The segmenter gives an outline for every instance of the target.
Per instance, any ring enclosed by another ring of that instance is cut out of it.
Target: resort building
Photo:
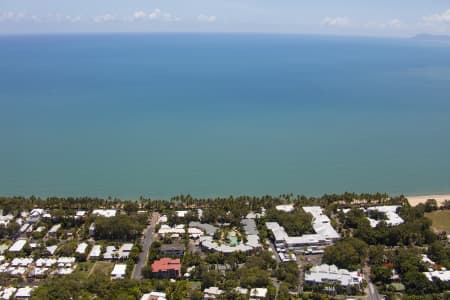
[[[152,273],[153,277],[162,278],[177,278],[181,276],[181,263],[180,259],[162,258],[159,260],[154,261],[151,267],[152,267]]]
[[[309,207],[303,207],[303,210],[313,216],[313,221],[312,226],[316,234],[305,234],[301,236],[289,236],[286,232],[284,228],[275,222],[267,222],[266,225],[267,229],[271,232],[278,252],[285,252],[286,249],[293,250],[302,250],[307,246],[312,246],[327,245],[332,243],[340,238],[340,234],[332,227],[329,217],[324,214],[321,207],[317,206],[313,206]]]
[[[429,281],[433,281],[433,278],[438,278],[442,281],[450,281],[450,271],[446,270],[439,270],[441,271],[436,271],[424,272],[424,274],[428,279]]]
[[[193,221],[189,223],[189,228],[192,228],[199,229],[205,233],[207,235],[213,236],[218,229],[218,228],[212,225],[205,223],[195,222]]]
[[[305,275],[305,281],[312,284],[327,283],[337,283],[343,286],[347,286],[358,285],[362,283],[363,279],[362,275],[358,272],[351,272],[345,269],[339,269],[334,265],[321,264],[321,265],[312,267]]]
[[[275,208],[276,210],[286,212],[288,213],[294,211],[294,205],[290,204],[286,204],[284,205],[277,205]]]
[[[399,206],[393,205],[391,206],[379,206],[371,207],[367,208],[367,211],[377,211],[382,213],[386,216],[386,220],[382,220],[385,221],[387,225],[392,226],[396,226],[401,224],[405,221],[397,214],[397,210],[401,207]],[[380,222],[380,220],[376,220],[371,218],[368,218],[371,227],[376,227]]]

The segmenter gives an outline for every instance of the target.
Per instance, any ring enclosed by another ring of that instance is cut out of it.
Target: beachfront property
[[[324,214],[321,207],[317,206],[311,206],[309,207],[303,207],[303,210],[313,216],[313,221],[312,226],[315,232],[314,234],[305,234],[301,236],[289,236],[286,232],[284,228],[275,222],[267,222],[266,225],[267,229],[272,233],[273,239],[278,252],[285,252],[287,249],[292,250],[299,250],[303,251],[306,246],[319,246],[328,245],[340,239],[340,235],[331,225],[329,217]]]
[[[427,278],[429,281],[433,281],[433,278],[438,278],[442,281],[446,281],[446,282],[450,281],[450,271],[446,270],[437,270],[435,271],[431,271],[422,273],[427,277]]]
[[[396,226],[401,224],[405,221],[397,214],[397,210],[401,207],[396,205],[392,205],[390,206],[376,206],[367,208],[368,212],[372,211],[376,211],[382,213],[386,216],[386,220],[382,220],[385,221],[387,225],[392,226]],[[380,220],[376,220],[369,217],[368,216],[369,223],[370,221],[370,226],[374,228],[380,223]]]
[[[293,204],[286,204],[282,205],[279,205],[275,206],[275,208],[276,210],[285,212],[289,213],[295,210],[295,208]]]
[[[239,252],[250,253],[256,251],[262,247],[259,240],[258,231],[254,219],[243,219],[241,222],[243,226],[246,237],[246,241],[238,241],[237,237],[233,236],[230,236],[230,243],[226,243],[217,241],[211,235],[207,235],[200,237],[200,244],[203,250],[211,252],[219,252],[225,254],[230,254],[234,252]]]
[[[358,285],[363,282],[363,278],[361,274],[357,271],[351,272],[345,269],[340,269],[333,265],[322,264],[317,266],[312,267],[309,271],[305,273],[305,282],[312,284],[329,283],[337,283],[343,286],[347,286]]]

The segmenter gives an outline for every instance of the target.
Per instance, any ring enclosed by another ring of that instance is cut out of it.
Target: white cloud
[[[158,8],[157,8],[151,12],[148,17],[150,17],[148,18],[152,20],[154,19],[158,19],[161,15],[161,10]]]
[[[336,27],[343,26],[347,26],[351,24],[351,20],[347,17],[338,17],[330,18],[332,17],[327,17],[323,19],[321,23],[322,25],[331,26],[338,26]]]
[[[202,14],[197,17],[197,21],[201,22],[205,22],[212,23],[217,21],[217,17],[212,15],[210,16],[204,15]]]
[[[397,29],[404,28],[405,26],[405,24],[401,21],[398,19],[393,19],[386,22],[369,22],[364,26],[368,28],[385,29]]]
[[[134,11],[133,18],[135,20],[139,20],[147,18],[147,13],[143,11],[136,11],[135,13]]]
[[[102,14],[104,15],[100,15],[93,17],[93,21],[96,23],[101,23],[117,21],[118,19],[117,17],[111,14]]]
[[[436,14],[428,16],[424,16],[422,19],[424,20],[422,21],[433,23],[439,23],[450,24],[450,9],[447,10],[440,14]]]
[[[170,13],[166,12],[164,12],[158,8],[154,9],[154,10],[147,13],[147,12],[141,10],[137,11],[135,11],[131,17],[126,19],[133,21],[157,21],[172,22],[176,22],[181,20],[180,18]]]
[[[9,11],[3,12],[0,11],[0,21],[10,21],[17,22],[24,21],[30,18],[32,17],[27,15],[27,14],[20,12]]]
[[[37,15],[20,12],[7,11],[9,12],[0,12],[0,22],[13,22],[17,23],[22,22],[27,22],[38,23],[45,22],[49,23],[53,22],[60,23],[77,23],[82,21],[82,16],[75,16],[59,14],[51,14],[43,16],[39,16]]]

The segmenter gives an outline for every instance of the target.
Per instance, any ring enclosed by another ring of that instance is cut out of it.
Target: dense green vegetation
[[[95,218],[95,238],[100,240],[121,241],[132,241],[140,236],[141,233],[145,227],[147,219],[146,215],[138,215],[120,215],[113,217],[107,218],[103,217],[99,217]]]
[[[284,227],[289,236],[299,236],[304,234],[313,232],[312,223],[312,215],[303,211],[300,207],[296,207],[295,210],[289,213],[283,211],[279,211],[275,209],[271,209],[267,211],[265,219],[266,222],[277,222]]]

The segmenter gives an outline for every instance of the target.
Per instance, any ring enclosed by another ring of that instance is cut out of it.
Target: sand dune
[[[409,200],[410,205],[415,206],[421,203],[425,203],[428,199],[435,199],[439,205],[445,201],[446,200],[450,200],[450,195],[446,194],[448,195],[433,195],[413,196],[407,196],[408,202]]]

